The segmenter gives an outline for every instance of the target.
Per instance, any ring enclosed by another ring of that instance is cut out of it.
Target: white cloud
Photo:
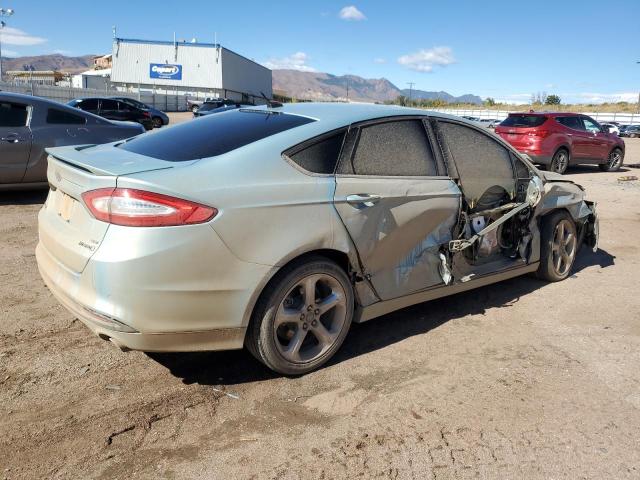
[[[38,45],[47,42],[47,39],[40,37],[30,35],[23,31],[19,29],[11,27],[4,27],[1,32],[3,44],[18,45],[25,46]]]
[[[2,52],[2,57],[8,57],[13,58],[18,57],[20,56],[19,52],[12,50],[4,49],[3,47]]]
[[[70,56],[72,53],[71,51],[62,49],[56,49],[52,51],[54,52],[52,53],[66,56]]]
[[[384,64],[388,61],[386,59],[382,58],[375,58],[374,61],[374,63],[379,64]]]
[[[351,5],[350,6],[346,6],[341,9],[339,13],[339,17],[344,20],[351,21],[358,21],[365,20],[366,16],[358,9],[355,6]]]
[[[451,47],[440,46],[429,49],[421,49],[414,53],[404,55],[398,58],[398,63],[409,69],[421,72],[431,72],[435,66],[446,66],[455,63],[455,59]]]
[[[280,58],[271,58],[262,64],[270,69],[289,69],[307,72],[314,72],[317,70],[306,64],[309,58],[307,54],[303,52],[297,52],[286,57]]]

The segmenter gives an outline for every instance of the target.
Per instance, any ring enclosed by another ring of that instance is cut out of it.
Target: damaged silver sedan
[[[55,297],[94,332],[124,350],[167,351],[220,350],[246,347],[264,364],[282,374],[302,374],[327,363],[343,342],[352,322],[366,321],[401,308],[533,272],[546,281],[561,281],[569,275],[581,244],[597,249],[598,221],[594,203],[587,201],[582,188],[563,177],[538,171],[527,159],[490,132],[458,118],[430,112],[388,106],[331,104],[275,104],[220,113],[109,145],[50,149],[48,178],[52,189],[39,217],[40,241],[36,251],[40,272]]]

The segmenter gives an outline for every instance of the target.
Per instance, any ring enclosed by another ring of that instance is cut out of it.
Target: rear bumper
[[[152,351],[178,351],[221,350],[242,348],[248,320],[257,297],[275,267],[239,261],[225,246],[211,227],[205,224],[196,226],[135,229],[111,225],[101,244],[81,272],[74,271],[59,261],[55,254],[56,244],[49,246],[41,240],[36,249],[36,257],[41,276],[52,293],[69,311],[98,335],[125,349]]]
[[[71,313],[91,330],[95,334],[105,340],[109,341],[122,350],[137,350],[151,352],[169,352],[242,349],[246,331],[246,327],[228,328],[205,331],[177,332],[144,333],[136,331],[123,331],[127,326],[105,316],[101,315],[87,307],[82,305],[66,294],[64,289],[49,276],[53,259],[46,259],[48,253],[39,245],[36,251],[40,273],[46,285],[57,300]]]

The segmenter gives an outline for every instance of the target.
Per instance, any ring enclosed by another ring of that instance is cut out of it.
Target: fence
[[[483,119],[497,119],[501,120],[507,117],[509,113],[516,112],[514,111],[507,111],[480,109],[476,110],[468,109],[456,109],[436,108],[428,110],[459,116],[471,116]],[[591,113],[584,113],[582,114],[587,115],[600,122],[609,122],[614,121],[623,124],[640,124],[640,114],[628,113],[616,113],[595,112]]]
[[[37,96],[64,103],[76,98],[90,97],[115,96],[121,96],[135,99],[155,108],[165,111],[185,111],[187,108],[186,96],[182,95],[175,95],[157,94],[150,92],[133,92],[121,91],[114,89],[89,89],[31,84],[14,84],[6,82],[0,82],[0,90],[7,92],[18,93]]]

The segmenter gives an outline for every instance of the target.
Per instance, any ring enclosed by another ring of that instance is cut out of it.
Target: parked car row
[[[2,92],[0,96],[0,189],[42,187],[47,185],[47,154],[44,148],[71,145],[102,144],[130,138],[144,132],[144,127],[137,123],[110,120],[69,106],[38,97]]]
[[[231,100],[225,99],[223,100],[219,99],[214,100],[208,100],[201,104],[197,109],[193,110],[194,117],[200,117],[212,114],[240,108],[252,107],[254,105],[237,102]]]
[[[159,128],[169,123],[169,118],[165,113],[136,100],[125,97],[93,97],[70,100],[66,105],[86,111],[111,120],[128,121],[133,121],[139,123],[144,126],[146,130],[150,130],[154,128]]]

